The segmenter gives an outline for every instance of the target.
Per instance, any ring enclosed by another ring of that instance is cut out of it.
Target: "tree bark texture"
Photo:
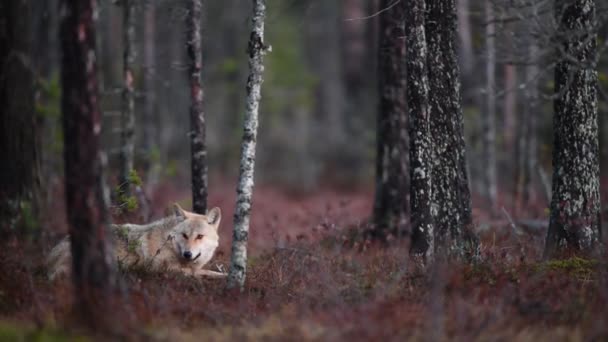
[[[483,176],[483,186],[486,198],[489,202],[489,206],[493,211],[496,207],[497,194],[496,173],[496,93],[496,82],[495,77],[496,69],[495,28],[493,3],[490,1],[485,1],[485,12],[486,30],[485,34],[486,44],[486,65],[485,110],[483,114],[482,123],[483,149],[483,163],[484,167]]]
[[[135,0],[123,0],[121,3],[123,7],[123,43],[124,47],[123,54],[123,81],[122,102],[121,125],[120,169],[120,187],[122,192],[128,196],[130,193],[130,174],[134,168],[135,119],[134,106],[135,95],[134,90],[134,76],[133,69],[136,57],[135,40]]]
[[[99,109],[95,44],[94,15],[96,0],[66,0],[60,31],[60,37],[62,53],[61,66],[62,98],[61,105],[63,116],[64,142],[65,188],[66,203],[73,260],[73,277],[77,299],[76,309],[87,323],[97,326],[107,319],[104,315],[104,309],[108,303],[106,295],[113,286],[115,280],[110,235],[108,230],[107,197],[103,187],[102,162],[100,151],[101,114]]]
[[[409,156],[407,124],[405,52],[405,42],[404,21],[406,2],[401,2],[380,15],[380,38],[378,71],[379,77],[379,105],[377,117],[376,156],[376,191],[374,205],[374,227],[372,234],[375,238],[384,239],[389,235],[397,236],[407,234],[407,228],[409,208],[408,200],[409,184],[408,164]],[[383,0],[379,8],[388,8],[395,0]]]
[[[434,247],[434,227],[431,210],[431,167],[432,149],[430,131],[429,87],[427,69],[427,49],[425,33],[425,17],[426,5],[424,0],[413,0],[407,2],[405,25],[407,63],[406,61],[408,106],[410,124],[409,128],[410,146],[410,170],[411,186],[410,191],[412,231],[412,239],[411,252],[416,255],[422,255],[428,260],[433,257]]]
[[[33,72],[30,57],[30,1],[4,0],[0,4],[0,158],[2,158],[0,169],[0,233],[12,231],[18,220],[22,203],[32,200],[32,193],[38,185],[38,148],[36,115],[34,108],[34,93]]]
[[[427,17],[425,23],[425,31],[428,48],[427,60],[430,90],[429,97],[430,125],[430,133],[433,149],[431,173],[432,177],[432,211],[435,227],[435,247],[445,249],[451,255],[462,256],[470,252],[475,242],[471,233],[472,218],[471,213],[471,201],[466,166],[463,115],[461,106],[459,64],[456,56],[457,14],[454,0],[433,0],[428,3]]]
[[[234,225],[231,262],[227,283],[227,288],[238,288],[243,289],[246,275],[247,247],[250,214],[251,210],[254,182],[255,151],[257,138],[259,105],[261,97],[261,87],[263,80],[263,57],[268,48],[264,45],[264,23],[266,11],[266,5],[265,0],[253,0],[252,30],[248,46],[249,66],[250,72],[247,82],[246,90],[247,94],[243,139],[241,147],[241,155],[239,177],[237,188],[237,199],[234,217]]]
[[[595,13],[596,8],[594,0],[578,0],[572,1],[558,0],[555,5],[560,45],[558,49],[559,59],[555,69],[554,133],[552,194],[550,223],[546,242],[545,257],[552,257],[566,250],[588,253],[599,243],[601,231],[600,212],[598,123],[597,88],[598,76],[595,63],[596,50]]]
[[[207,169],[206,128],[205,117],[203,107],[202,68],[202,54],[201,33],[202,11],[202,0],[188,0],[188,6],[187,27],[188,31],[187,42],[187,52],[189,60],[191,97],[190,118],[191,167],[193,211],[200,214],[206,214],[207,207],[208,185]]]

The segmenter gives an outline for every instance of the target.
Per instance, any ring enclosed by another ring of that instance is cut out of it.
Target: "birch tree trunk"
[[[496,116],[496,86],[495,75],[496,71],[495,30],[493,3],[490,1],[485,1],[486,41],[486,88],[485,86],[486,96],[485,109],[482,120],[483,150],[483,164],[485,169],[483,173],[484,182],[483,186],[486,198],[489,202],[490,209],[494,210],[496,207],[497,187],[496,180]]]
[[[123,85],[122,102],[121,125],[120,173],[120,187],[122,194],[129,196],[131,191],[130,186],[129,176],[134,168],[134,150],[135,128],[134,97],[134,81],[133,68],[136,56],[135,45],[135,0],[123,0],[121,3],[123,7],[123,43],[124,47],[123,54]]]
[[[190,115],[191,170],[192,184],[192,195],[193,211],[200,214],[206,214],[208,189],[206,137],[205,132],[206,126],[203,108],[202,67],[201,26],[202,18],[202,0],[188,0],[188,6],[187,27],[188,31],[187,42],[187,51],[189,59],[190,73],[191,102]]]
[[[554,257],[567,250],[585,253],[589,253],[600,243],[601,225],[600,219],[599,162],[597,88],[598,76],[595,63],[596,49],[595,0],[557,0],[555,4],[556,20],[558,24],[558,38],[561,44],[558,50],[559,59],[555,69],[555,75],[554,126],[553,173],[550,223],[545,248],[545,257]]]
[[[426,5],[424,0],[413,0],[407,2],[405,23],[407,66],[407,89],[410,124],[409,128],[410,148],[410,170],[411,186],[410,191],[412,230],[412,238],[411,253],[422,256],[429,261],[433,258],[434,248],[434,226],[431,209],[431,167],[432,149],[430,131],[429,86],[427,71],[427,49],[425,31],[425,17]]]
[[[247,248],[250,214],[252,202],[254,179],[255,152],[257,137],[259,104],[261,97],[261,87],[263,80],[263,57],[268,49],[264,44],[264,24],[266,9],[265,0],[253,0],[252,30],[248,46],[249,65],[250,73],[248,77],[246,89],[247,97],[240,165],[236,207],[235,210],[231,262],[227,283],[227,287],[231,289],[239,287],[243,291],[246,274]]]
[[[372,232],[372,236],[379,239],[386,239],[389,235],[398,236],[406,233],[409,208],[408,202],[409,180],[408,168],[409,152],[408,146],[406,92],[404,21],[406,2],[401,2],[380,15],[380,36],[378,72],[379,78],[379,95],[380,99],[377,117],[376,188],[374,207],[374,228]],[[388,8],[395,1],[389,0],[383,0],[379,8]]]
[[[476,250],[476,242],[471,232],[472,219],[471,214],[471,203],[466,166],[463,118],[461,105],[459,64],[456,56],[457,14],[454,0],[433,0],[428,3],[427,17],[425,23],[425,31],[428,48],[427,60],[430,90],[429,94],[430,132],[433,149],[431,173],[433,213],[435,228],[435,247],[457,257],[463,257]]]
[[[95,53],[95,44],[94,15],[96,0],[66,0],[64,4],[65,8],[60,29],[60,34],[62,54],[61,69],[62,92],[61,105],[63,116],[66,205],[73,259],[73,276],[76,298],[76,310],[88,324],[97,327],[110,320],[107,309],[110,291],[115,285],[115,274],[107,214],[107,194],[103,187],[102,162],[100,147],[101,115],[98,100],[97,69]]]

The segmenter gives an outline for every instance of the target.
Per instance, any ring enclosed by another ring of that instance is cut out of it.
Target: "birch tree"
[[[494,10],[492,1],[485,1],[485,16],[486,26],[485,31],[486,66],[485,109],[483,113],[482,120],[483,150],[482,152],[484,169],[483,176],[483,188],[491,210],[495,209],[497,193],[496,176],[496,111],[496,95],[495,91],[496,87],[495,75],[496,71],[495,26]]]
[[[430,132],[429,84],[427,70],[427,47],[425,31],[425,17],[426,7],[425,0],[412,0],[407,3],[405,24],[407,65],[407,89],[410,126],[409,130],[410,144],[410,176],[411,180],[410,197],[411,204],[412,238],[411,252],[416,255],[423,255],[427,260],[433,258],[434,248],[434,227],[431,210],[431,167],[432,149]]]
[[[597,37],[595,23],[596,8],[594,0],[576,0],[572,1],[556,0],[555,5],[556,20],[558,24],[557,39],[561,43],[557,50],[559,60],[555,68],[554,133],[552,195],[550,220],[545,249],[545,257],[553,257],[566,250],[588,253],[600,242],[601,227],[600,214],[598,120],[597,86],[598,76],[596,69],[596,41]]]
[[[62,98],[61,103],[64,137],[65,189],[67,214],[73,260],[73,276],[76,298],[76,310],[90,325],[98,326],[110,319],[107,313],[109,294],[115,283],[115,274],[111,249],[110,234],[108,230],[107,193],[103,190],[102,161],[100,150],[101,115],[98,100],[97,70],[95,48],[95,28],[94,21],[96,0],[66,0],[60,28],[60,35],[62,55],[61,66]]]
[[[203,107],[203,93],[201,73],[202,69],[201,23],[202,21],[202,0],[188,0],[187,29],[187,52],[189,59],[190,82],[191,94],[190,121],[191,165],[193,211],[200,214],[205,214],[207,209],[208,178],[207,175],[207,154],[205,140],[206,127],[205,118]]]
[[[261,96],[261,87],[263,80],[263,56],[270,49],[264,45],[264,23],[266,11],[266,5],[265,0],[253,0],[252,30],[248,44],[249,72],[246,89],[247,95],[243,137],[242,141],[240,162],[239,177],[237,188],[237,198],[235,211],[231,260],[227,283],[227,288],[238,288],[243,289],[246,275],[247,246],[254,182],[255,151],[257,138],[259,104]]]
[[[425,23],[425,30],[428,52],[427,57],[429,86],[430,133],[433,151],[431,172],[433,217],[435,226],[435,247],[445,249],[450,255],[463,256],[475,249],[475,240],[471,232],[472,219],[471,212],[471,203],[466,166],[463,115],[461,105],[459,65],[456,55],[457,23],[455,0],[433,0],[428,3],[427,16]]]
[[[130,194],[130,175],[134,167],[135,121],[134,104],[135,100],[133,67],[135,62],[136,55],[135,44],[135,0],[123,0],[119,3],[123,6],[123,84],[122,99],[121,122],[120,174],[120,192],[128,197]]]
[[[386,239],[389,234],[395,236],[405,233],[407,228],[408,216],[408,195],[409,188],[408,159],[407,108],[405,99],[406,91],[404,21],[406,2],[402,1],[395,6],[393,0],[383,0],[379,7],[383,9],[389,9],[380,15],[380,37],[378,71],[379,78],[378,87],[380,101],[377,115],[376,158],[376,190],[373,215],[374,225],[371,236],[381,239]]]

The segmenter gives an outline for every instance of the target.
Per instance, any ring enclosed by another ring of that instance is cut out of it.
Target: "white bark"
[[[261,87],[263,80],[263,57],[266,52],[267,48],[263,43],[265,13],[266,9],[265,0],[253,0],[253,8],[252,29],[248,49],[250,74],[247,83],[247,98],[239,175],[239,180],[237,188],[237,201],[235,211],[231,263],[228,278],[227,287],[243,289],[246,275],[247,248],[250,214],[254,183],[255,150],[257,137],[259,104],[261,96]]]
[[[120,176],[121,189],[124,194],[130,194],[129,176],[134,167],[135,114],[134,111],[134,103],[135,103],[133,66],[135,61],[135,5],[133,0],[124,0],[122,4],[123,6],[123,42],[124,46],[123,59],[123,78],[124,85],[122,97],[121,133]]]

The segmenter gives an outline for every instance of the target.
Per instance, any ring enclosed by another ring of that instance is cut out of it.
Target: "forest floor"
[[[482,210],[473,210],[482,243],[482,260],[474,264],[442,264],[426,269],[409,258],[407,244],[396,240],[387,247],[365,243],[359,234],[366,226],[373,196],[371,189],[323,190],[308,194],[296,194],[263,185],[256,188],[250,238],[250,256],[245,291],[239,296],[225,293],[223,280],[195,279],[173,274],[124,273],[125,303],[113,336],[131,340],[159,341],[293,340],[447,340],[513,341],[608,340],[608,277],[606,260],[595,260],[572,257],[557,261],[540,261],[544,230],[537,227],[514,229],[507,215],[500,214],[493,219]],[[56,219],[47,219],[44,237],[36,242],[15,238],[4,240],[0,248],[0,341],[106,339],[87,334],[76,325],[70,310],[72,301],[71,284],[65,280],[52,284],[46,281],[43,256],[66,230],[60,200],[54,199]],[[211,189],[209,204],[222,208],[221,245],[213,263],[228,267],[234,202],[234,186],[228,183]],[[187,189],[164,184],[151,195],[155,218],[162,216],[163,209],[175,201],[189,205]],[[512,217],[540,220],[547,219],[543,204]]]

